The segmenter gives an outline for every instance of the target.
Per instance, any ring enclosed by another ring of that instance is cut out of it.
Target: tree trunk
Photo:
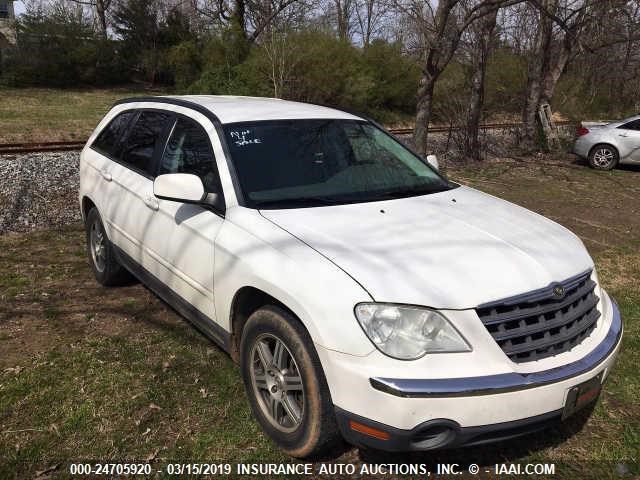
[[[413,141],[417,153],[424,156],[428,154],[427,148],[428,142],[428,127],[432,112],[434,88],[436,79],[427,73],[423,73],[419,86],[417,94],[417,102],[416,117]]]
[[[101,33],[104,39],[108,38],[108,31],[106,16],[106,11],[108,8],[111,0],[96,0],[96,13],[99,21]]]
[[[350,40],[350,27],[352,8],[352,4],[351,0],[334,0],[335,4],[336,12],[336,18],[338,38],[342,40]]]
[[[529,62],[527,86],[522,116],[522,121],[524,125],[522,143],[525,148],[531,149],[535,149],[538,143],[537,124],[537,113],[541,100],[543,87],[542,85],[549,69],[553,29],[553,21],[546,15],[540,12],[539,15],[539,24],[534,49]],[[543,0],[541,4],[547,11],[553,13],[557,8],[558,0]]]
[[[475,46],[472,50],[472,62],[473,70],[471,80],[471,91],[467,122],[467,134],[465,140],[465,155],[476,161],[481,161],[481,148],[479,134],[479,128],[482,112],[484,105],[484,97],[486,70],[488,57],[491,49],[493,32],[497,22],[497,10],[496,10],[482,19],[480,24]]]
[[[558,82],[569,60],[572,50],[571,44],[564,41],[562,47],[549,67],[543,78],[539,106],[546,103],[550,104]]]

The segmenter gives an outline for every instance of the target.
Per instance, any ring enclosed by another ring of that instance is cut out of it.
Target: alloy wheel
[[[91,227],[90,234],[90,246],[91,256],[96,269],[100,272],[104,272],[106,265],[106,254],[104,233],[98,221],[94,221]]]
[[[600,148],[595,151],[593,157],[593,161],[596,166],[600,168],[608,168],[614,161],[615,157],[614,153],[611,149],[607,148]]]
[[[294,357],[282,340],[271,334],[263,334],[257,338],[252,348],[250,369],[253,388],[260,408],[263,414],[276,429],[289,434],[294,431],[301,425],[304,414],[304,389],[300,372]]]

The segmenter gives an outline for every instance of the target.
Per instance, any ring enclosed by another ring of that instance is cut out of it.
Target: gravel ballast
[[[48,152],[17,155],[0,155],[0,234],[15,232],[25,232],[37,229],[54,228],[74,224],[80,224],[81,220],[77,197],[79,184],[79,152]]]

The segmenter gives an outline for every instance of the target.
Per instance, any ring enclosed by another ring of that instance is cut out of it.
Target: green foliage
[[[412,60],[401,54],[400,45],[377,41],[364,49],[338,39],[332,33],[321,31],[305,31],[269,38],[264,38],[261,45],[253,47],[245,60],[239,57],[229,43],[215,37],[210,40],[203,54],[203,70],[199,79],[192,84],[189,91],[197,93],[279,96],[283,98],[321,104],[327,104],[360,111],[385,121],[394,116],[388,112],[409,114],[413,113],[419,70]]]
[[[95,34],[90,20],[85,17],[80,9],[70,9],[60,5],[54,5],[51,12],[40,10],[33,10],[26,13],[17,21],[17,46],[8,50],[3,68],[3,79],[6,84],[17,86],[42,85],[61,87],[80,84],[104,85],[122,81],[120,57],[117,51],[117,42],[103,39]]]
[[[527,81],[527,59],[515,53],[509,47],[502,47],[494,50],[490,55],[487,66],[486,80],[485,111],[519,114],[522,110]]]
[[[159,5],[152,1],[144,0],[127,0],[118,4],[113,16],[114,31],[121,39],[121,55],[129,70],[129,76],[133,81],[137,77],[152,83],[158,82],[166,84],[170,84],[177,80],[182,85],[196,76],[193,70],[199,68],[199,62],[193,57],[194,45],[188,45],[196,41],[196,35],[192,32],[188,19],[177,9],[171,9],[164,19],[159,15]],[[184,73],[178,69],[185,65],[189,67]],[[183,59],[180,55],[185,53],[189,55]],[[173,49],[182,45],[178,52]]]

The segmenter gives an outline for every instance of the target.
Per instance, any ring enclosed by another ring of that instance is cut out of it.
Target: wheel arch
[[[589,149],[588,157],[590,158],[593,152],[599,147],[605,146],[610,148],[614,150],[618,157],[618,161],[620,158],[620,149],[611,143],[606,141],[602,141],[595,144]]]
[[[92,208],[97,208],[95,202],[87,195],[82,196],[81,207],[82,220],[85,222],[89,212]]]
[[[287,312],[300,323],[305,330],[309,331],[300,317],[289,307],[283,302],[272,295],[259,288],[252,286],[244,286],[236,291],[231,304],[229,324],[231,328],[231,334],[229,344],[229,353],[234,362],[239,363],[240,353],[240,343],[243,329],[248,319],[254,312],[263,307],[269,305],[277,306]]]

